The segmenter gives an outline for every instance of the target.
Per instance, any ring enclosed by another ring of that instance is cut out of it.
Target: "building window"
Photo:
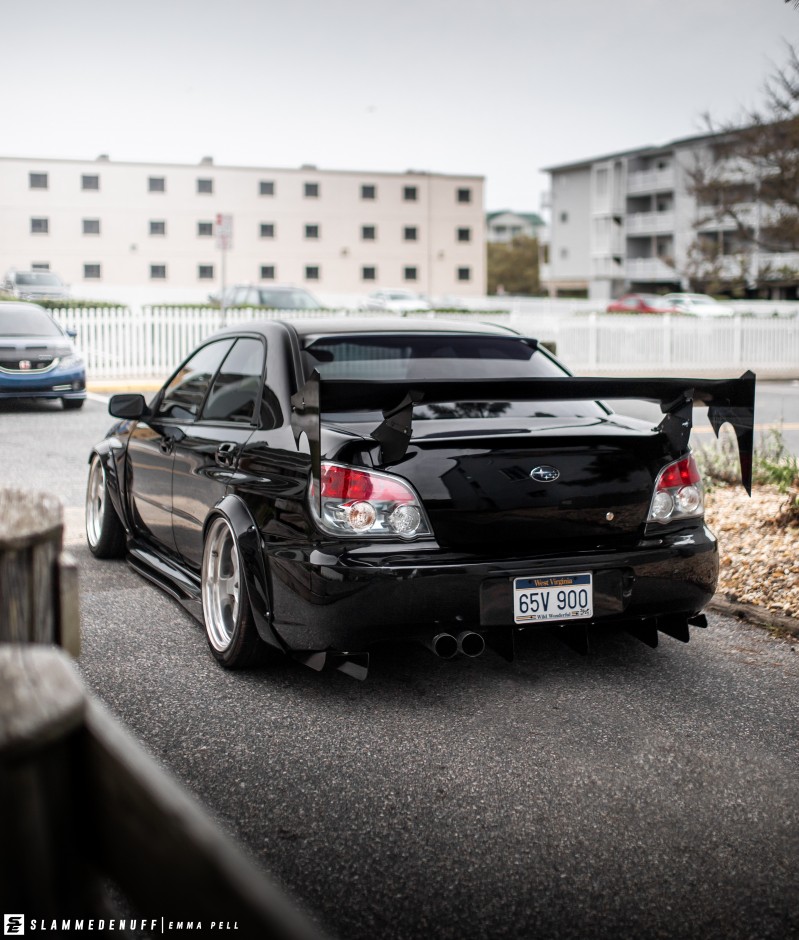
[[[414,266],[406,266],[403,270],[403,277],[405,281],[417,281],[418,275],[418,269]]]
[[[372,200],[376,199],[376,186],[372,184],[362,184],[361,187],[361,199],[366,200]]]
[[[31,226],[30,228],[31,234],[49,234],[49,218],[31,218]]]
[[[319,239],[319,224],[306,224],[304,230],[306,239]]]
[[[416,226],[405,226],[403,230],[403,239],[406,241],[416,241],[418,237],[418,230]]]
[[[148,192],[165,192],[166,186],[164,177],[148,177]]]
[[[213,222],[209,221],[199,221],[197,224],[197,237],[212,237],[214,233],[213,230]]]
[[[568,212],[564,211],[560,213],[559,220],[562,223],[567,223],[568,221],[569,215],[568,217]]]
[[[561,248],[559,254],[560,259],[563,260],[568,259],[569,255],[569,253],[568,248]]]
[[[276,276],[276,269],[275,265],[260,265],[260,278],[263,280],[274,280]]]
[[[305,267],[305,279],[308,280],[318,281],[320,277],[320,270],[319,266],[315,265],[309,265]]]
[[[418,197],[418,190],[416,186],[404,186],[403,191],[403,201],[417,201]]]
[[[48,189],[48,173],[39,173],[31,172],[29,175],[29,189]]]
[[[471,280],[471,269],[468,267],[459,267],[457,270],[457,280],[463,282],[467,282]]]
[[[320,190],[319,183],[311,182],[306,182],[304,185],[304,196],[307,198],[315,198],[319,197]]]
[[[260,238],[271,238],[275,237],[275,223],[260,223]]]
[[[33,262],[31,265],[31,270],[41,270],[48,271],[50,270],[50,266],[49,262]]]
[[[81,186],[82,190],[100,191],[100,180],[98,175],[82,175],[81,180]]]
[[[84,235],[100,235],[100,219],[82,219],[82,231]]]
[[[197,178],[197,194],[213,194],[213,179],[205,178]]]
[[[214,265],[200,264],[198,267],[198,279],[203,280],[214,280]]]
[[[167,269],[165,264],[152,264],[150,267],[150,279],[166,279],[166,273]]]
[[[367,281],[372,281],[376,280],[377,272],[376,267],[372,266],[362,266],[362,280]]]
[[[456,199],[458,203],[462,203],[464,204],[471,203],[472,199],[472,192],[470,188],[458,188],[456,191]]]
[[[457,228],[457,242],[471,242],[471,229],[467,227],[462,228]]]
[[[84,280],[95,279],[101,279],[101,265],[98,263],[88,263],[83,265],[83,276]]]
[[[259,183],[259,195],[264,196],[275,196],[275,185],[274,181],[261,180]]]
[[[162,220],[151,220],[149,223],[149,234],[152,236],[164,236],[166,233],[166,222]]]
[[[361,236],[362,240],[376,240],[376,226],[372,225],[365,225],[361,227]]]

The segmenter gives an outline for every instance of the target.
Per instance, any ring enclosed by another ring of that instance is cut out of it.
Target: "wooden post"
[[[207,930],[212,921],[231,923],[241,936],[278,940],[324,940],[321,932],[269,878],[208,818],[197,803],[88,695],[71,660],[60,650],[40,644],[0,645],[0,910],[35,913],[45,917],[116,915],[102,879],[110,877],[133,908],[150,918],[200,921]]]
[[[80,633],[76,565],[71,556],[62,552],[63,536],[63,513],[60,501],[53,496],[16,489],[0,488],[0,642],[25,643],[53,643],[61,645],[75,657],[80,652]]]

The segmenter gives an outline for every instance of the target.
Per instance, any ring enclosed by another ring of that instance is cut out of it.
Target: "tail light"
[[[313,491],[311,502],[319,524],[324,531],[336,535],[410,539],[432,534],[423,506],[411,486],[402,479],[388,474],[324,462],[321,467],[321,514],[318,514],[318,499]]]
[[[689,455],[664,467],[658,475],[647,521],[663,523],[684,519],[701,517],[704,512],[704,493],[700,474],[693,456]]]

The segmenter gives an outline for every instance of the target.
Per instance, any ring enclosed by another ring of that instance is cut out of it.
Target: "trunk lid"
[[[657,473],[670,458],[663,435],[636,421],[613,415],[603,418],[526,419],[522,422],[491,419],[491,428],[478,429],[479,422],[445,421],[417,422],[406,456],[395,465],[383,468],[406,478],[420,495],[438,543],[446,549],[507,554],[602,550],[632,546],[642,538]]]

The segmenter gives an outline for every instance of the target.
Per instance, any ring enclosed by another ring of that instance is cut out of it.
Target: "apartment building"
[[[488,213],[486,217],[487,239],[488,243],[507,243],[518,237],[527,237],[538,238],[545,227],[545,221],[536,213],[517,212],[508,209]]]
[[[92,296],[92,288],[156,285],[203,295],[219,287],[224,262],[226,283],[278,283],[299,285],[324,294],[367,293],[376,288],[404,286],[433,297],[482,295],[485,291],[484,178],[411,171],[403,173],[323,170],[311,165],[293,169],[215,165],[210,157],[195,165],[117,162],[102,156],[92,161],[2,157],[0,165],[0,274],[9,269],[50,269],[71,284],[74,296]],[[222,215],[232,219],[232,239],[224,256],[218,244],[216,224]]]
[[[765,255],[756,251],[744,251],[731,223],[706,220],[708,215],[690,193],[690,175],[699,162],[716,160],[715,146],[721,135],[705,135],[680,139],[659,147],[647,147],[546,168],[551,177],[551,222],[547,286],[552,296],[585,296],[600,300],[618,296],[626,291],[661,292],[701,288],[708,277],[707,267],[696,261],[696,241],[714,247],[716,282],[735,281],[754,287],[764,269],[799,268],[797,255]],[[782,282],[775,278],[769,292],[774,296],[789,296],[796,291],[795,278]],[[751,204],[741,208],[752,217],[754,227],[761,211],[754,201],[754,186],[743,187]]]

